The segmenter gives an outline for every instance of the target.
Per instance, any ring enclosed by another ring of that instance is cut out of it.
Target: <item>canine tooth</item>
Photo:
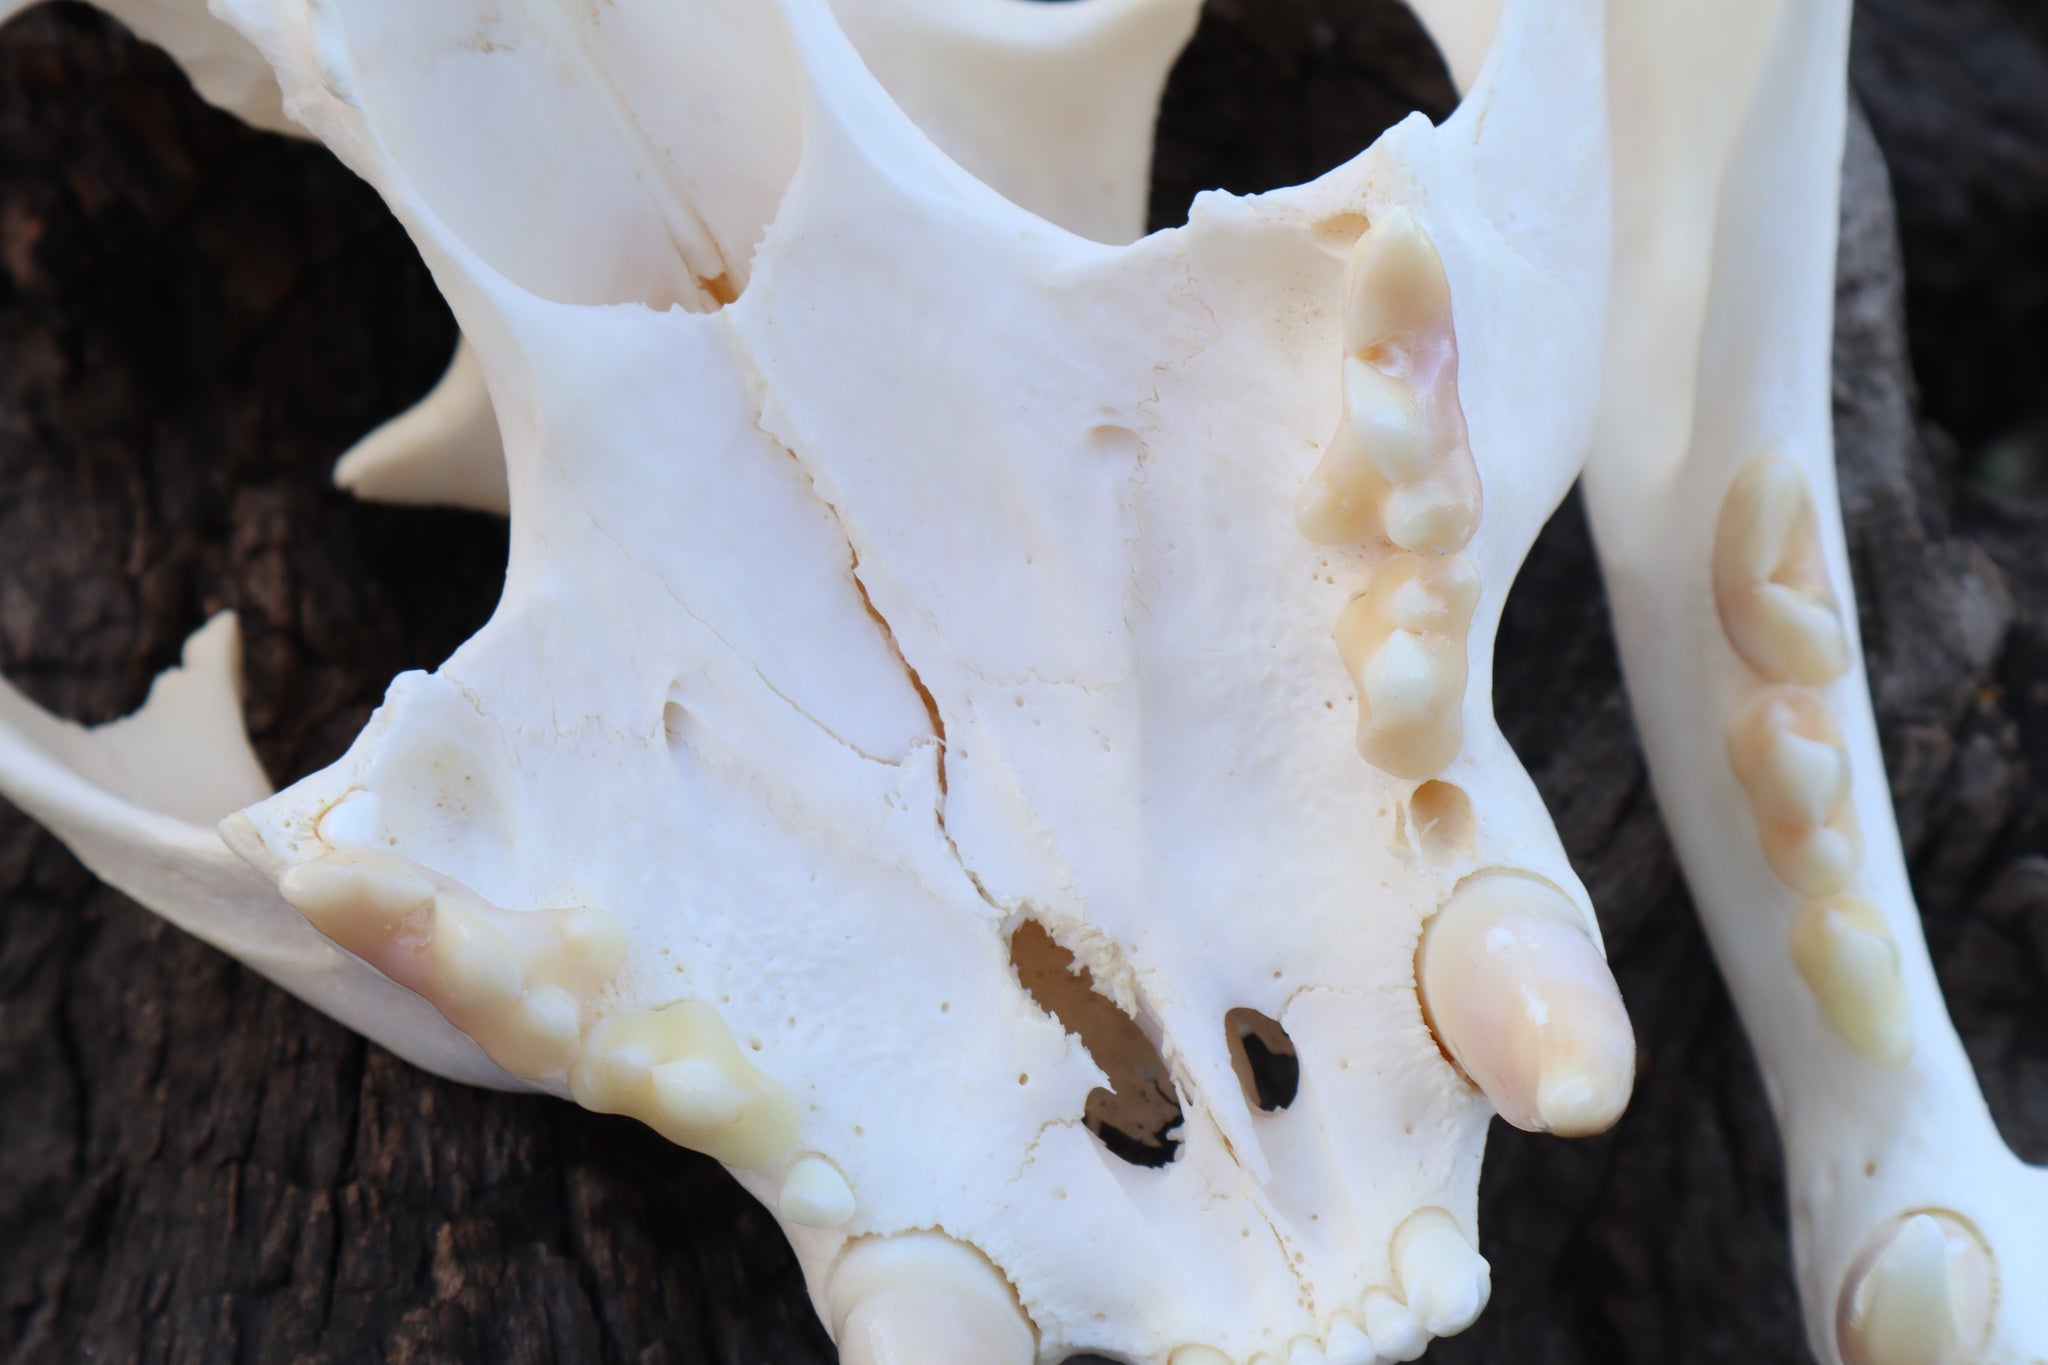
[[[1841,736],[1822,698],[1800,687],[1773,687],[1762,692],[1735,720],[1729,730],[1730,759],[1751,802],[1766,860],[1780,879],[1807,896],[1829,896],[1845,890],[1860,860],[1860,834],[1849,798],[1849,767]]]
[[[1377,1355],[1372,1339],[1356,1324],[1347,1319],[1340,1318],[1332,1324],[1325,1350],[1327,1365],[1374,1365]]]
[[[324,933],[356,952],[356,942],[368,939],[373,926],[388,933],[390,925],[426,905],[434,899],[435,887],[425,879],[390,870],[362,865],[345,855],[330,855],[288,868],[279,878],[278,888],[284,899]]]
[[[1837,1031],[1860,1053],[1879,1064],[1897,1065],[1912,1051],[1913,1036],[1897,947],[1879,908],[1859,896],[1845,896],[1829,901],[1805,903],[1796,915],[1790,931],[1790,953],[1800,972]]]
[[[1726,495],[1716,527],[1712,574],[1717,609],[1730,645],[1763,677],[1777,683],[1825,684],[1843,675],[1849,664],[1848,640],[1820,551],[1813,510],[1803,474],[1791,461],[1774,454],[1757,458],[1737,476]]]
[[[1036,1353],[1035,1333],[1006,1278],[976,1250],[938,1232],[917,1232],[855,1242],[841,1258],[828,1283],[825,1296],[828,1319],[845,1365],[1031,1365]]]
[[[1873,1237],[1846,1277],[1837,1312],[1837,1340],[1845,1365],[1969,1365],[1979,1359],[1989,1334],[1996,1284],[1995,1268],[1988,1250],[1972,1229],[1952,1214],[1924,1211],[1902,1216]]]
[[[792,1092],[748,1062],[715,1009],[702,1001],[685,1001],[652,1010],[623,1010],[607,1016],[592,1028],[568,1076],[572,1096],[587,1109],[635,1117],[678,1145],[704,1152],[729,1165],[745,1168],[773,1165],[793,1147],[802,1113]]]
[[[1429,1336],[1416,1314],[1397,1298],[1385,1290],[1375,1289],[1367,1292],[1363,1302],[1365,1330],[1382,1361],[1410,1362],[1421,1356],[1428,1344]]]
[[[784,1219],[802,1226],[820,1229],[838,1228],[850,1221],[856,1210],[856,1200],[843,1174],[826,1158],[810,1153],[797,1159],[785,1177],[778,1196],[778,1207]]]
[[[1631,1095],[1634,1071],[1634,1038],[1614,980],[1577,907],[1557,889],[1531,876],[1494,870],[1468,878],[1424,928],[1416,972],[1423,1010],[1443,1048],[1513,1126],[1577,1137],[1603,1131],[1618,1119]],[[1368,1320],[1368,1332],[1379,1342],[1379,1333]]]
[[[1450,294],[1441,258],[1428,234],[1409,209],[1396,204],[1376,213],[1353,249],[1346,270],[1345,348],[1354,353],[1364,351],[1402,332],[1429,326],[1450,326]]]
[[[1384,479],[1397,485],[1426,479],[1433,472],[1438,454],[1438,442],[1412,388],[1401,379],[1353,355],[1344,362],[1344,392],[1347,423],[1357,445]]]
[[[1478,593],[1478,577],[1464,558],[1434,559],[1398,553],[1377,565],[1365,593],[1346,605],[1334,630],[1339,653],[1361,692],[1357,744],[1363,757],[1385,771],[1400,777],[1429,777],[1451,761],[1462,742],[1462,712],[1467,674],[1465,638]]]
[[[378,845],[383,839],[383,816],[380,798],[366,790],[357,790],[350,793],[322,814],[316,826],[316,832],[322,841],[334,847]]]
[[[1441,1209],[1424,1209],[1410,1216],[1395,1234],[1392,1259],[1407,1303],[1433,1337],[1456,1335],[1475,1322],[1490,1296],[1490,1267],[1448,1213]]]

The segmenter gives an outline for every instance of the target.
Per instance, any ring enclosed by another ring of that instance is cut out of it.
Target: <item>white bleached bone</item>
[[[1829,362],[1839,175],[1845,122],[1846,0],[1617,4],[1612,29],[1619,218],[1605,401],[1585,487],[1628,683],[1657,794],[1717,956],[1755,1048],[1783,1135],[1794,1246],[1810,1345],[1826,1365],[2030,1365],[2048,1352],[2048,1172],[2021,1164],[2001,1143],[1945,1010],[1922,936],[1892,812],[1860,653],[1832,460]]]
[[[1597,1004],[1611,998],[1583,895],[1490,713],[1492,639],[1515,569],[1572,478],[1592,420],[1608,251],[1600,7],[1520,0],[1501,13],[1469,103],[1439,128],[1416,116],[1319,181],[1250,199],[1205,195],[1185,228],[1117,247],[1078,237],[990,191],[904,117],[818,3],[415,4],[408,0],[223,0],[222,10],[279,70],[289,108],[392,204],[455,307],[506,433],[512,564],[495,617],[435,675],[406,674],[340,762],[223,822],[224,837],[335,936],[430,998],[532,1088],[631,1115],[722,1160],[778,1214],[848,1359],[1025,1359],[1096,1350],[1153,1362],[1198,1346],[1237,1360],[1371,1344],[1393,1360],[1466,1323],[1485,1295],[1473,1218],[1488,1102],[1439,1052],[1413,976],[1423,926],[1471,875],[1533,879],[1572,919],[1574,968]],[[1347,404],[1346,358],[1401,366],[1367,283],[1386,284],[1386,315],[1432,329],[1431,411],[1456,413],[1457,523],[1384,517],[1396,539],[1320,548],[1296,528],[1292,504]],[[1429,554],[1454,545],[1472,600],[1438,624],[1464,661],[1443,694],[1459,720],[1432,797],[1358,755],[1333,623],[1409,539]],[[1182,1117],[1170,1163],[1131,1167],[1081,1121],[1104,1070],[1022,987],[1007,946],[1026,917],[1067,950],[1157,1046]],[[1242,1008],[1280,1022],[1299,1054],[1299,1094],[1270,1114],[1246,1101],[1224,1018]],[[784,175],[703,135],[776,100],[798,137]],[[549,936],[575,911],[617,924],[625,956],[571,974]],[[1453,857],[1415,859],[1408,809],[1460,813]],[[839,1173],[854,1208],[839,1212],[780,1194],[817,1160]],[[1541,1088],[1548,1075],[1501,1045],[1500,1093]],[[1493,981],[1548,990],[1543,953]],[[1601,1055],[1627,1050],[1626,1023],[1607,1015]]]

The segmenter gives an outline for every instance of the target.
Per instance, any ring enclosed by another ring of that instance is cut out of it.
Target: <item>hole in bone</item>
[[[1349,160],[1395,122],[1418,110],[1438,123],[1456,107],[1457,96],[1443,57],[1412,11],[1393,0],[1264,0],[1254,5],[1207,6],[1189,47],[1167,83],[1157,129],[1150,225],[1156,229],[1183,223],[1195,194],[1214,187],[1242,195],[1305,182]],[[1335,238],[1343,229],[1332,221],[1318,235]],[[1359,232],[1354,231],[1335,245],[1347,251]]]
[[[1228,1010],[1223,1021],[1234,1067],[1248,1103],[1262,1112],[1275,1112],[1289,1108],[1298,1094],[1301,1067],[1292,1040],[1278,1021],[1248,1006]]]
[[[1162,1166],[1173,1160],[1181,1141],[1170,1134],[1181,1124],[1182,1114],[1168,1069],[1158,1051],[1133,1018],[1095,988],[1092,973],[1039,922],[1026,919],[1010,935],[1010,957],[1020,983],[1035,1002],[1079,1040],[1109,1081],[1091,1092],[1084,1107],[1084,1123],[1114,1156],[1138,1166]]]
[[[1432,862],[1446,862],[1470,854],[1475,836],[1475,821],[1469,797],[1459,786],[1440,780],[1430,780],[1419,785],[1409,799],[1408,826],[1423,855]]]

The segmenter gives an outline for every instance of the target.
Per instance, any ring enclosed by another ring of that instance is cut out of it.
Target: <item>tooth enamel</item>
[[[573,1059],[580,1037],[580,1007],[575,998],[560,986],[549,986],[527,993],[520,1005],[520,1028],[529,1046],[532,1060],[527,1067],[517,1069],[524,1074],[549,1074],[566,1068]]]
[[[1439,478],[1424,482],[1405,484],[1390,490],[1383,502],[1381,512],[1389,541],[1415,553],[1446,554],[1465,546],[1478,526],[1477,499],[1450,479]]]
[[[1837,1312],[1837,1340],[1845,1365],[1974,1365],[1988,1340],[1997,1287],[1995,1264],[1980,1238],[1962,1219],[1942,1211],[1907,1214],[1874,1235],[1846,1277]]]
[[[1451,302],[1442,261],[1426,230],[1407,207],[1395,204],[1377,212],[1354,247],[1346,268],[1345,346],[1353,354],[1364,352],[1403,332],[1450,327]]]
[[[1377,1355],[1372,1339],[1354,1322],[1341,1317],[1332,1323],[1325,1349],[1327,1365],[1374,1365]]]
[[[1036,1354],[1035,1334],[1009,1283],[978,1251],[938,1232],[917,1232],[854,1242],[834,1268],[824,1296],[826,1315],[844,1365],[1030,1365]]]
[[[1399,777],[1428,777],[1454,759],[1462,740],[1462,712],[1467,673],[1466,636],[1479,589],[1476,575],[1464,558],[1434,559],[1397,553],[1378,564],[1365,593],[1345,606],[1334,632],[1340,655],[1360,689],[1358,748],[1368,762]]]
[[[1422,1008],[1441,1046],[1511,1124],[1526,1130],[1580,1136],[1602,1131],[1618,1120],[1633,1087],[1634,1038],[1611,974],[1577,907],[1550,884],[1518,873],[1494,871],[1469,877],[1424,928],[1416,972]],[[1377,1343],[1381,1336],[1368,1320],[1367,1330]]]
[[[1386,482],[1401,484],[1427,479],[1437,459],[1437,445],[1412,390],[1400,379],[1353,355],[1344,364],[1344,392],[1349,426],[1356,443]]]
[[[802,1115],[793,1093],[747,1061],[716,1010],[702,1001],[685,1001],[653,1010],[623,1010],[607,1016],[591,1029],[568,1077],[571,1094],[586,1109],[635,1117],[678,1145],[702,1151],[730,1165],[749,1169],[778,1163],[793,1146]]]
[[[1820,551],[1813,511],[1802,473],[1789,459],[1768,454],[1752,462],[1731,484],[1718,519],[1713,555],[1713,591],[1725,634],[1734,648],[1763,678],[1776,683],[1824,684],[1841,676],[1848,667],[1848,642]]]
[[[1380,1359],[1385,1361],[1406,1362],[1419,1358],[1428,1345],[1429,1337],[1419,1318],[1405,1304],[1385,1290],[1376,1289],[1366,1292],[1362,1307],[1366,1332]]]
[[[845,1178],[836,1166],[822,1156],[810,1154],[797,1159],[786,1176],[778,1194],[778,1209],[785,1220],[802,1226],[819,1229],[838,1228],[850,1221],[856,1210],[856,1200]]]
[[[351,937],[362,937],[369,926],[363,922],[371,919],[387,930],[391,923],[427,905],[434,897],[434,886],[423,879],[331,857],[290,867],[279,877],[279,889],[284,899],[325,933],[354,950]]]
[[[1447,1212],[1441,1209],[1424,1209],[1410,1216],[1395,1234],[1392,1259],[1406,1302],[1432,1336],[1452,1336],[1468,1328],[1482,1312],[1490,1293],[1490,1267]]]
[[[1885,1066],[1903,1062],[1913,1049],[1913,1035],[1897,947],[1879,908],[1861,897],[1845,896],[1829,901],[1806,903],[1794,918],[1790,933],[1790,953],[1803,978],[1839,1033],[1861,1054]]]
[[[435,897],[431,932],[423,954],[434,976],[432,999],[462,1013],[502,1010],[517,999],[522,985],[521,964],[515,960],[513,948],[474,907],[445,892]]]
[[[366,790],[358,790],[351,793],[326,811],[317,822],[316,832],[322,841],[333,847],[380,845],[383,839],[383,819],[381,802],[375,794]]]
[[[1798,687],[1775,687],[1762,692],[1736,719],[1729,731],[1730,760],[1750,798],[1766,860],[1781,880],[1807,896],[1829,896],[1845,890],[1860,860],[1860,836],[1849,794],[1849,768],[1841,736],[1823,700],[1816,693]]]

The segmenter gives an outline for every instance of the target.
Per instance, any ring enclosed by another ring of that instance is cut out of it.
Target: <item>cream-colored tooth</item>
[[[1036,1354],[1036,1335],[1007,1279],[976,1250],[939,1232],[918,1232],[858,1241],[848,1248],[830,1274],[825,1293],[826,1317],[844,1365],[1030,1365]]]
[[[1413,389],[1402,379],[1354,355],[1344,362],[1344,389],[1346,418],[1356,443],[1384,480],[1398,485],[1427,479],[1435,469],[1439,451],[1437,439]]]
[[[851,1220],[856,1210],[856,1199],[845,1177],[831,1161],[817,1154],[806,1154],[796,1160],[785,1177],[778,1195],[778,1208],[785,1221],[816,1229],[831,1229],[843,1226]]]
[[[316,832],[322,841],[333,847],[366,846],[380,846],[385,838],[381,800],[371,791],[359,789],[351,792],[324,812],[317,823]]]
[[[1980,1237],[1962,1220],[1943,1211],[1921,1211],[1898,1218],[1874,1235],[1847,1275],[1837,1310],[1837,1343],[1846,1365],[1975,1365],[1988,1340],[1998,1290],[1995,1265]]]
[[[1466,638],[1478,591],[1478,577],[1464,558],[1436,559],[1397,553],[1376,566],[1366,591],[1344,607],[1334,632],[1339,654],[1360,689],[1357,744],[1366,760],[1397,777],[1433,776],[1455,757],[1463,739],[1462,714],[1467,675]]]
[[[1449,328],[1451,313],[1450,291],[1441,258],[1426,230],[1407,207],[1394,204],[1376,213],[1354,247],[1347,266],[1345,285],[1345,346],[1353,355],[1368,350],[1402,333],[1428,327]]]
[[[1822,685],[1843,675],[1849,665],[1848,640],[1820,549],[1815,518],[1804,475],[1795,464],[1779,455],[1765,455],[1751,462],[1732,482],[1717,522],[1711,574],[1717,609],[1729,643],[1766,681]]]
[[[1862,1055],[1884,1066],[1902,1063],[1913,1049],[1912,1021],[1897,947],[1881,911],[1873,903],[1854,895],[1805,903],[1793,919],[1788,946],[1794,963],[1839,1034]]]
[[[780,1163],[794,1146],[803,1113],[792,1091],[748,1061],[714,1007],[700,1001],[683,1001],[652,1010],[621,1010],[605,1016],[590,1031],[567,1076],[572,1097],[587,1109],[635,1117],[678,1145],[701,1151],[731,1166],[754,1169]]]
[[[615,917],[590,909],[569,912],[561,924],[561,944],[563,949],[578,960],[588,973],[601,979],[609,976],[624,959],[628,947],[624,930]]]
[[[536,1065],[535,1071],[553,1072],[566,1067],[574,1057],[580,1038],[580,1006],[570,992],[558,986],[548,986],[527,992],[520,1004],[519,1017],[520,1031]]]
[[[1392,1258],[1405,1301],[1432,1336],[1451,1336],[1463,1331],[1477,1319],[1490,1295],[1490,1267],[1446,1210],[1432,1207],[1411,1215],[1395,1233]]]
[[[710,1129],[725,1127],[740,1119],[750,1100],[749,1091],[718,1063],[703,1057],[688,1057],[654,1066],[649,1074],[655,1100],[661,1111],[675,1123]]]
[[[1382,502],[1381,515],[1389,541],[1414,553],[1441,554],[1457,550],[1470,540],[1477,527],[1479,515],[1478,501],[1452,477],[1441,476],[1392,488]]]
[[[360,951],[357,944],[388,934],[400,920],[431,903],[436,888],[425,879],[383,869],[363,866],[342,855],[331,855],[287,868],[277,882],[281,896],[319,929],[352,951]]]
[[[1325,1346],[1326,1365],[1373,1365],[1378,1356],[1371,1338],[1358,1324],[1347,1318],[1339,1317],[1332,1323]]]
[[[1352,545],[1369,538],[1377,523],[1376,499],[1341,492],[1333,481],[1330,459],[1327,455],[1301,487],[1295,502],[1295,517],[1297,528],[1305,538],[1318,545],[1333,547]]]
[[[1634,1039],[1617,987],[1578,907],[1550,883],[1516,872],[1488,871],[1467,878],[1425,927],[1418,955],[1418,985],[1424,1013],[1441,1045],[1509,1123],[1526,1130],[1581,1137],[1610,1128],[1626,1107],[1634,1077]]]
[[[1840,733],[1823,697],[1806,687],[1778,686],[1762,690],[1729,726],[1730,762],[1750,799],[1766,861],[1781,880],[1806,896],[1830,896],[1847,889],[1861,858],[1860,831],[1849,798],[1849,765]]]
[[[1174,1349],[1169,1357],[1168,1365],[1234,1365],[1229,1356],[1214,1348],[1203,1345],[1184,1345]]]
[[[430,936],[423,954],[433,978],[429,994],[440,1006],[457,1013],[502,1009],[516,1001],[521,992],[524,966],[514,946],[473,906],[445,890],[435,897]]]
[[[1420,1357],[1428,1345],[1429,1335],[1417,1315],[1392,1294],[1382,1289],[1372,1289],[1365,1295],[1362,1307],[1366,1331],[1381,1361],[1410,1362]]]

